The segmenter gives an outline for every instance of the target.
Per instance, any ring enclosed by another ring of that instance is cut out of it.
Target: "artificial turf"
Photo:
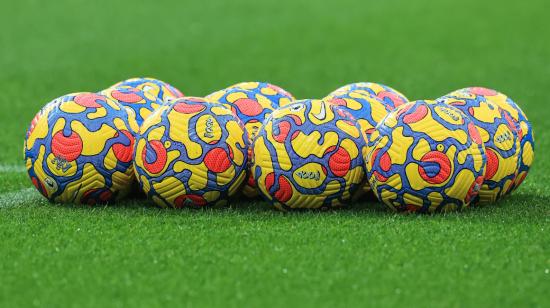
[[[78,1],[14,1],[3,4],[0,13],[0,124],[0,306],[159,306],[164,304],[194,306],[410,306],[549,306],[550,272],[549,245],[550,171],[547,94],[550,84],[550,47],[546,1],[326,1],[203,1],[194,3],[155,1]],[[67,92],[100,90],[117,81],[134,76],[152,76],[171,82],[186,94],[201,96],[239,81],[264,80],[280,85],[300,97],[321,97],[341,85],[355,81],[378,81],[395,87],[411,99],[434,98],[458,88],[477,84],[501,90],[519,103],[532,121],[536,136],[536,160],[524,185],[510,197],[495,205],[448,215],[398,215],[375,209],[371,203],[356,203],[352,209],[332,212],[278,213],[262,202],[236,201],[232,208],[219,210],[160,210],[141,200],[131,200],[114,207],[82,208],[47,204],[34,190],[22,169],[22,143],[28,122],[44,103]]]

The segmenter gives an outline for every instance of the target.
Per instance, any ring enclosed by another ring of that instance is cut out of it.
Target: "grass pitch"
[[[0,258],[0,306],[157,306],[173,304],[191,306],[379,306],[383,305],[452,306],[549,306],[550,273],[549,234],[550,193],[549,120],[548,96],[550,47],[545,1],[371,1],[322,3],[318,1],[203,1],[192,5],[178,2],[87,1],[14,2],[4,4],[0,13],[0,109]],[[186,94],[202,96],[238,81],[265,80],[278,84],[301,98],[323,96],[339,86],[353,81],[378,81],[393,86],[412,99],[433,98],[464,86],[479,85],[498,89],[514,98],[531,118],[536,136],[536,161],[524,185],[510,197],[496,205],[455,214],[435,216],[397,215],[370,208],[372,204],[355,204],[353,209],[335,212],[277,213],[262,202],[237,201],[231,209],[196,211],[158,210],[142,200],[130,200],[116,207],[82,208],[49,205],[37,194],[24,173],[21,148],[26,128],[36,111],[49,100],[72,91],[97,91],[127,77],[154,76],[174,84]]]

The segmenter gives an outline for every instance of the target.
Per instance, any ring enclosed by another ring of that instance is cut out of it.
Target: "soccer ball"
[[[357,82],[359,83],[354,83],[343,86],[330,93],[327,97],[335,96],[347,93],[353,91],[357,91],[362,92],[367,95],[371,95],[376,97],[385,102],[392,110],[408,102],[408,99],[400,92],[388,86],[382,84],[370,82]]]
[[[351,115],[357,122],[361,130],[365,143],[367,142],[370,135],[374,130],[376,126],[392,109],[383,101],[374,96],[366,94],[361,91],[351,91],[346,93],[333,96],[325,100],[328,102],[337,105],[349,112]],[[367,180],[363,188],[363,192],[367,192],[371,190]]]
[[[178,89],[167,83],[163,81],[157,79],[151,78],[131,78],[114,84],[111,88],[134,88],[151,94],[158,98],[161,102],[167,103],[171,100],[179,98],[184,96]]]
[[[364,177],[364,169],[363,150],[366,145],[361,135],[360,129],[349,113],[337,106],[320,100],[302,100],[275,110],[258,133],[253,144],[251,171],[261,194],[277,208],[283,210],[310,208],[332,208],[342,206],[361,185]]]
[[[434,101],[416,101],[401,106],[391,112],[376,128],[369,141],[366,159],[367,174],[369,182],[377,198],[393,210],[411,212],[443,212],[457,210],[468,205],[477,194],[482,183],[486,159],[483,143],[479,133],[471,120],[457,108]]]
[[[243,82],[232,85],[224,90],[238,88],[252,91],[256,94],[260,94],[268,98],[272,103],[275,108],[281,107],[290,104],[295,99],[292,94],[281,88],[275,85],[265,82]],[[211,96],[207,96],[208,98]]]
[[[469,97],[469,95],[474,95],[483,97],[488,101],[497,105],[509,113],[518,128],[518,135],[520,140],[519,167],[511,191],[519,187],[526,177],[531,166],[534,160],[534,150],[535,146],[534,133],[531,124],[522,110],[514,101],[505,95],[494,90],[480,87],[471,87],[451,92],[448,96],[464,97],[462,96]]]
[[[277,108],[272,101],[262,94],[249,90],[235,87],[213,93],[207,99],[222,104],[231,110],[243,123],[249,137],[249,146],[255,135],[262,125],[263,121]],[[252,175],[249,173],[249,178],[243,188],[243,194],[250,198],[258,197],[258,193]]]
[[[483,96],[472,95],[468,98],[463,95],[460,97],[448,96],[438,99],[439,102],[451,105],[462,111],[464,114],[468,115],[478,130],[485,147],[487,162],[485,170],[484,180],[479,193],[479,203],[490,203],[496,201],[505,194],[513,187],[513,183],[517,170],[519,161],[520,143],[516,126],[509,113],[496,105],[488,101]]]
[[[238,191],[246,176],[247,156],[247,136],[245,130],[230,110],[219,104],[211,103],[202,98],[184,97],[174,101],[169,105],[162,106],[145,120],[136,139],[136,147],[134,163],[139,183],[146,195],[161,207],[194,207],[217,206],[227,204],[228,198]]]
[[[54,100],[41,109],[32,122],[27,132],[24,147],[24,154],[28,173],[32,182],[42,195],[53,202],[85,204],[108,203],[124,197],[131,188],[134,177],[132,162],[134,135],[137,129],[137,123],[129,118],[126,110],[107,97],[93,93],[73,93]]]
[[[121,87],[123,88],[111,88],[101,91],[100,94],[108,97],[123,106],[129,108],[128,113],[134,117],[140,126],[146,118],[156,109],[163,105],[164,103],[151,93],[142,91],[135,88]]]

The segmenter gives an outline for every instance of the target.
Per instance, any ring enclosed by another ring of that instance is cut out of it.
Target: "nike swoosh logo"
[[[317,114],[313,114],[313,116],[319,120],[323,120],[327,117],[325,103],[321,102],[321,109]]]

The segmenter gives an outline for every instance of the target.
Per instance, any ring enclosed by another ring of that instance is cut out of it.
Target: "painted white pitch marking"
[[[15,164],[11,165],[0,164],[0,173],[22,173],[26,172],[26,169],[24,165]]]
[[[38,200],[42,200],[37,190],[33,187],[29,187],[27,188],[21,189],[17,191],[13,191],[0,194],[0,209],[4,208],[17,207],[23,205],[29,201]]]

